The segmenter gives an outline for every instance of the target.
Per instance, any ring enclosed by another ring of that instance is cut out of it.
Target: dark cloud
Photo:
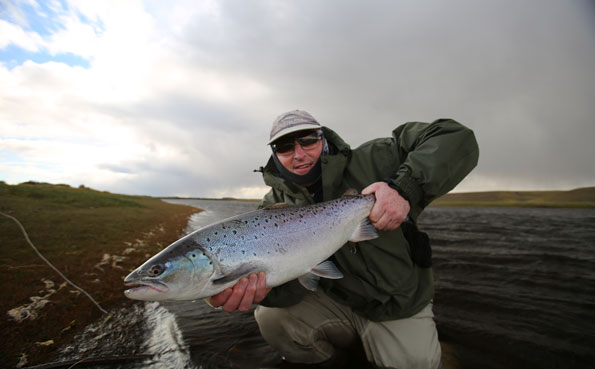
[[[531,1],[476,2],[460,0],[451,2],[295,2],[280,4],[266,1],[245,3],[222,2],[222,15],[208,24],[197,22],[186,31],[188,45],[193,45],[196,62],[258,78],[272,88],[274,99],[270,105],[270,120],[285,109],[302,108],[310,111],[322,122],[334,128],[355,145],[379,135],[385,137],[396,124],[411,120],[429,121],[441,117],[451,117],[463,122],[475,130],[482,149],[480,164],[472,176],[482,177],[482,186],[510,187],[595,185],[595,150],[590,141],[595,135],[593,98],[595,94],[595,31],[592,5],[587,2]]]
[[[267,89],[261,98],[250,99],[241,94],[217,100],[209,98],[209,85],[182,84],[183,88],[155,92],[138,103],[95,107],[131,126],[148,148],[148,157],[102,167],[113,172],[135,175],[114,190],[130,193],[209,196],[222,192],[233,193],[237,188],[263,185],[260,176],[251,171],[265,163],[270,153],[265,145],[271,122],[279,113],[298,108],[310,111],[321,123],[334,129],[354,146],[379,136],[387,136],[399,124],[412,120],[429,121],[443,117],[454,118],[474,129],[481,148],[480,164],[458,190],[515,189],[564,189],[595,184],[595,146],[590,142],[595,136],[595,16],[594,2],[545,0],[480,2],[471,0],[421,2],[409,1],[226,1],[216,2],[220,8],[217,16],[198,14],[172,40],[171,49],[183,63],[225,79],[230,91],[247,79]],[[158,151],[167,149],[175,153],[173,159]],[[169,70],[159,70],[160,78],[167,79]]]

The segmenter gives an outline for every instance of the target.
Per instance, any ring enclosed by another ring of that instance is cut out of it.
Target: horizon
[[[27,184],[36,185],[66,186],[73,189],[87,189],[99,192],[105,192],[117,195],[147,197],[160,198],[169,199],[167,198],[191,199],[214,200],[240,200],[259,201],[263,198],[249,198],[233,196],[213,197],[196,195],[190,196],[164,195],[152,195],[128,193],[118,193],[95,188],[82,184],[75,186],[64,183],[53,183],[31,180],[15,184],[7,183],[1,179],[0,182],[12,186]],[[553,192],[568,192],[589,189],[595,189],[595,186],[588,186],[569,189],[536,190],[512,190],[464,191],[461,192],[453,190],[442,196],[450,194],[466,194],[489,193],[493,192],[500,193],[505,193],[509,192],[518,193]]]
[[[281,113],[295,109],[307,110],[323,125],[335,130],[353,149],[371,139],[390,136],[393,129],[405,122],[453,118],[474,130],[480,149],[479,165],[451,192],[524,191],[565,190],[595,186],[595,123],[595,3],[588,0],[561,2],[554,0],[479,2],[469,0],[417,2],[413,0],[398,2],[287,2],[179,1],[171,4],[146,0],[87,2],[64,0],[48,2],[33,0],[25,2],[0,2],[0,179],[12,185],[31,180],[89,187],[116,193],[153,196],[261,198],[268,190],[255,169],[265,164],[271,153],[266,144],[272,122]]]

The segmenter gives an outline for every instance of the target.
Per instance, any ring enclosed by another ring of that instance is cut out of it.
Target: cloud
[[[20,6],[8,5],[0,14],[0,152],[9,153],[0,158],[0,176],[12,182],[35,180],[86,185],[109,191],[152,195],[241,196],[260,197],[266,190],[259,175],[251,171],[265,163],[270,153],[265,143],[272,120],[283,111],[304,108],[355,146],[375,137],[386,136],[400,123],[415,120],[428,121],[451,116],[473,128],[481,145],[480,165],[456,190],[570,188],[595,184],[594,149],[592,144],[595,88],[595,33],[592,6],[580,2],[534,1],[525,2],[503,1],[490,3],[459,0],[446,4],[442,2],[337,2],[265,1],[250,2],[218,1],[178,1],[174,3],[147,1],[99,1],[31,2]],[[88,61],[84,64],[62,57],[67,54]],[[16,49],[29,50],[18,58],[10,55]]]

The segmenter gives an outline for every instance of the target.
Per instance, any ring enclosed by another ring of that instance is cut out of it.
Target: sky
[[[252,171],[265,164],[271,153],[266,143],[273,120],[283,112],[302,108],[343,137],[354,148],[376,137],[389,137],[393,129],[406,122],[453,118],[474,130],[480,147],[479,165],[453,191],[458,192],[498,190],[564,190],[595,185],[595,30],[595,4],[588,0],[420,0],[389,1],[309,0],[200,1],[118,0],[0,0],[0,180],[10,184],[33,181],[85,186],[104,191],[136,195],[259,198],[266,193],[261,174]]]

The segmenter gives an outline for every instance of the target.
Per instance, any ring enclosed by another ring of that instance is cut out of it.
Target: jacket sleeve
[[[401,160],[401,164],[394,176],[389,179],[389,183],[398,189],[409,201],[411,206],[411,215],[415,219],[419,214],[430,202],[451,190],[477,165],[479,154],[479,148],[473,131],[461,124],[451,119],[440,119],[430,124],[418,122],[407,123],[393,130],[393,138],[395,147]]]

